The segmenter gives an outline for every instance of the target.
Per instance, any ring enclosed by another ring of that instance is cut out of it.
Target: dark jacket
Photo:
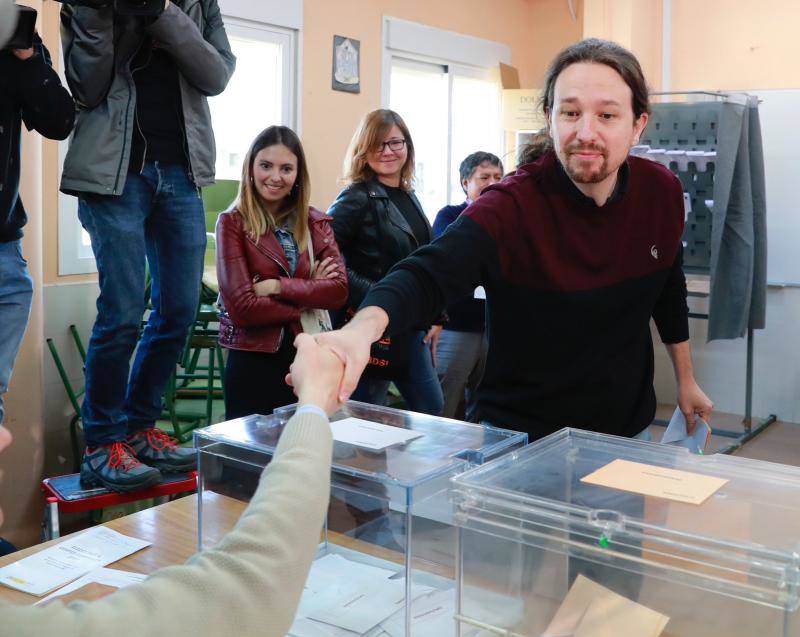
[[[61,12],[65,73],[70,87],[80,107],[75,132],[65,161],[61,185],[62,191],[71,194],[85,192],[119,196],[124,190],[131,153],[132,130],[135,125],[136,93],[130,64],[148,34],[173,57],[179,72],[180,94],[189,167],[194,183],[199,187],[213,183],[215,174],[215,145],[207,97],[223,92],[234,71],[235,61],[226,35],[217,0],[175,0],[156,20],[149,24],[143,19],[115,15],[110,7],[96,9],[84,6],[64,5]]]
[[[284,329],[289,327],[295,335],[301,331],[300,309],[313,308],[336,310],[343,306],[347,298],[347,279],[343,261],[335,240],[328,216],[312,207],[308,213],[316,263],[330,256],[338,263],[339,276],[331,279],[311,280],[308,250],[303,250],[299,255],[294,276],[290,276],[285,254],[274,232],[267,232],[256,241],[244,231],[242,217],[234,211],[221,213],[216,224],[216,264],[220,295],[223,307],[220,317],[220,345],[232,349],[275,353],[279,347]],[[280,278],[281,290],[279,295],[263,297],[255,296],[253,282]]]
[[[477,392],[477,418],[499,426],[528,432],[533,440],[566,426],[624,436],[635,436],[651,423],[657,406],[653,387],[654,359],[650,322],[652,316],[664,343],[678,343],[688,340],[687,290],[681,264],[684,217],[682,184],[667,168],[643,158],[631,157],[620,171],[617,193],[601,208],[576,189],[552,151],[486,190],[435,242],[418,250],[371,290],[363,305],[382,307],[390,317],[389,334],[400,332],[434,314],[440,306],[471,295],[476,286],[484,285],[487,295],[489,348],[485,373]]]
[[[472,297],[468,297],[455,302],[448,306],[446,311],[448,319],[443,329],[460,332],[474,332],[481,333],[485,331],[485,300]],[[432,227],[435,239],[441,236],[446,230],[468,207],[468,201],[456,205],[449,205],[444,207],[438,212]]]
[[[420,245],[400,210],[392,203],[383,185],[376,178],[366,182],[350,184],[342,190],[329,209],[336,239],[346,264],[349,287],[348,305],[357,309],[372,285],[384,277],[393,266],[416,250]],[[418,200],[412,191],[410,196],[428,227],[428,243],[433,240],[430,225]],[[376,228],[373,210],[377,212],[378,228]]]
[[[72,129],[75,109],[73,101],[67,90],[63,88],[56,72],[51,68],[49,54],[37,35],[34,56],[24,61],[18,59],[8,50],[0,51],[0,243],[20,239],[27,217],[18,193],[20,173],[20,143],[21,123],[23,120],[29,130],[34,129],[45,137],[52,139],[65,139]]]

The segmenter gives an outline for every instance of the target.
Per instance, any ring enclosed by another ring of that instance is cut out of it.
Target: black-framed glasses
[[[406,139],[392,139],[378,144],[376,148],[376,152],[383,153],[387,147],[392,151],[399,151],[404,147],[406,143]]]

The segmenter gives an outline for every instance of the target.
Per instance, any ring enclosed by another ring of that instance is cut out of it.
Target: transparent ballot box
[[[721,455],[692,455],[686,449],[566,428],[508,456],[453,478],[454,517],[458,530],[458,587],[456,615],[462,635],[498,635],[536,637],[576,636],[665,637],[796,637],[800,635],[800,468]]]
[[[526,444],[527,434],[350,401],[331,419],[334,439],[330,505],[320,537],[320,547],[306,585],[295,622],[289,634],[298,637],[354,637],[360,635],[403,637],[428,635],[455,636],[455,535],[449,491],[451,477]],[[199,454],[198,477],[199,548],[212,547],[238,518],[254,492],[263,469],[271,459],[284,426],[296,409],[292,404],[267,416],[254,415],[214,425],[194,433]],[[408,438],[383,447],[367,434],[362,438],[359,429],[366,422],[371,431],[389,425],[384,434]]]

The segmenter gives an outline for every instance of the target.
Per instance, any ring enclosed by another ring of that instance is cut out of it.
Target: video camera
[[[120,15],[133,16],[157,17],[163,12],[165,3],[164,0],[57,0],[63,3],[78,6],[85,6],[97,9],[109,6],[112,6],[114,12]]]
[[[35,9],[25,6],[20,5],[17,7],[18,17],[16,28],[12,36],[3,48],[3,50],[12,49],[28,49],[32,47],[34,38],[37,13]]]

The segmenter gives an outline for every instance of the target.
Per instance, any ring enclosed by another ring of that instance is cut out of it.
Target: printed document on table
[[[107,565],[149,546],[150,542],[126,536],[103,526],[97,526],[83,533],[4,567],[0,568],[0,584],[37,596],[42,596],[82,576],[98,567]]]
[[[334,441],[348,443],[360,447],[378,451],[397,444],[404,444],[409,441],[423,436],[424,434],[420,432],[369,421],[352,417],[332,422],[331,427]]]
[[[37,602],[34,605],[44,604],[50,600],[70,593],[82,587],[91,583],[96,583],[112,587],[119,589],[132,584],[139,583],[145,580],[147,576],[146,574],[137,573],[102,567],[95,569]]]

